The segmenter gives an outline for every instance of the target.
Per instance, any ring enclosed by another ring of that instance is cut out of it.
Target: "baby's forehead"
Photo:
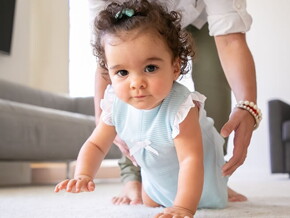
[[[104,46],[106,42],[107,43],[112,46],[117,45],[123,42],[130,41],[136,39],[140,37],[144,37],[152,38],[152,41],[160,40],[165,41],[165,39],[159,32],[159,31],[153,28],[141,28],[141,27],[136,29],[130,30],[121,30],[117,32],[113,33],[106,33],[103,37],[103,44]]]

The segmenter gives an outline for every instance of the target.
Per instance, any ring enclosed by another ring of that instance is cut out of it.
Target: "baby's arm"
[[[101,120],[98,125],[82,147],[78,155],[74,179],[70,179],[63,181],[56,185],[55,192],[59,192],[59,191],[64,189],[68,192],[72,192],[77,193],[83,191],[93,191],[95,186],[94,187],[93,179],[96,173],[99,168],[101,163],[113,142],[116,135],[115,128],[112,126],[107,125]]]
[[[175,198],[173,207],[165,209],[163,213],[172,215],[178,215],[184,217],[188,216],[192,217],[196,211],[201,196],[203,185],[204,172],[203,167],[203,152],[201,131],[199,122],[198,107],[193,107],[189,112],[187,116],[184,121],[180,125],[180,132],[178,136],[173,140],[175,144],[180,167],[179,173],[177,194]]]

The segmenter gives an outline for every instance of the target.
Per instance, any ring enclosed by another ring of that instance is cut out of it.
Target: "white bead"
[[[254,118],[256,123],[255,122],[254,129],[255,129],[259,126],[260,122],[262,119],[262,113],[261,111],[254,102],[246,101],[248,100],[244,101],[242,101],[242,100],[238,102],[235,107],[238,108],[240,108],[248,111]]]

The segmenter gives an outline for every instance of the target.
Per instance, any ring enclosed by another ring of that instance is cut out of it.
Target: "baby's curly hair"
[[[185,30],[181,29],[181,14],[175,11],[168,12],[167,9],[154,1],[150,2],[146,0],[129,0],[123,3],[113,2],[109,4],[105,10],[101,11],[95,19],[94,25],[96,37],[93,43],[92,42],[94,54],[98,59],[99,65],[106,70],[106,62],[102,40],[106,34],[114,34],[116,35],[124,31],[129,31],[140,28],[154,28],[166,42],[172,52],[174,58],[180,58],[181,64],[180,74],[186,74],[188,71],[187,65],[189,60],[195,55],[193,48],[193,40],[190,34]],[[125,9],[134,9],[134,15],[130,17],[128,16],[116,17],[118,12],[121,12]]]

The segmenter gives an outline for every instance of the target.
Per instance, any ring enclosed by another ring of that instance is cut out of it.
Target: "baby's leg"
[[[160,205],[151,199],[144,190],[142,187],[142,196],[143,204],[149,207],[159,207],[162,205]]]

